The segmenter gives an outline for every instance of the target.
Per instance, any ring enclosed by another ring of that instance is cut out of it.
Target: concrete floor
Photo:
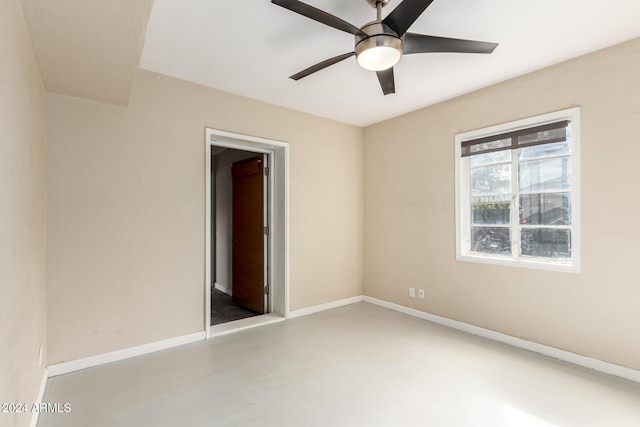
[[[640,426],[640,384],[605,375],[453,330],[366,303],[352,305],[140,357],[48,379],[45,402],[71,404],[71,413],[41,414],[38,426],[332,426],[432,426],[541,427]]]

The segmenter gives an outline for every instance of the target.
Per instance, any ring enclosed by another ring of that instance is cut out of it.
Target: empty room
[[[640,3],[634,0],[516,2],[508,0],[1,0],[0,13],[0,426],[344,426],[529,427],[640,426],[640,291],[636,268],[640,232],[621,221],[640,217],[640,201],[633,187],[640,177]]]

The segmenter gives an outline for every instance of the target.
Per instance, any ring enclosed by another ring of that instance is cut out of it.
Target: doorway
[[[288,144],[281,142],[206,128],[206,209],[205,330],[208,337],[238,329],[284,320],[288,313]],[[243,224],[251,229],[248,237],[241,235],[247,232],[237,228]]]
[[[269,161],[269,154],[260,154],[253,152],[228,148],[214,147],[211,154],[211,207],[212,239],[211,312],[211,326],[263,314],[269,311],[268,279],[269,237],[266,232],[269,221],[268,215],[269,185],[266,165]]]

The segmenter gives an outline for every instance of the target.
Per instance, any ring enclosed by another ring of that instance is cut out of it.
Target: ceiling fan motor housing
[[[371,53],[373,48],[384,48],[376,50],[387,50],[387,52],[397,58],[395,62],[399,59],[403,52],[403,41],[392,29],[383,23],[378,21],[374,21],[365,25],[361,29],[362,33],[355,34],[355,49],[356,57],[361,66],[374,71],[382,70],[390,67],[380,68],[371,68],[366,66],[361,55],[368,55],[365,52]]]

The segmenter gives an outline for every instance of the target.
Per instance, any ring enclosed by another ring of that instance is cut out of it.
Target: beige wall
[[[633,368],[640,369],[640,335],[636,331],[640,321],[638,275],[637,271],[640,236],[635,220],[640,214],[640,200],[637,189],[640,174],[640,38],[632,41],[369,127],[365,131],[365,294],[453,319]],[[454,174],[454,137],[456,133],[575,106],[581,106],[582,154],[582,274],[572,274],[477,264],[455,261]],[[426,300],[410,299],[407,290],[409,286],[426,289]]]
[[[363,184],[362,155],[362,129],[169,78],[142,71],[137,78],[129,108],[124,108],[49,94],[47,104],[47,261],[49,362],[53,364],[200,331],[204,328],[205,157],[204,128],[209,127],[288,142],[291,147],[290,206],[290,284],[291,310],[362,294]]]
[[[39,367],[38,362],[39,346],[45,344],[44,232],[44,91],[18,0],[0,1],[0,403],[20,402],[33,403],[36,399],[46,361]],[[0,413],[0,425],[29,425],[30,414],[19,415]]]

